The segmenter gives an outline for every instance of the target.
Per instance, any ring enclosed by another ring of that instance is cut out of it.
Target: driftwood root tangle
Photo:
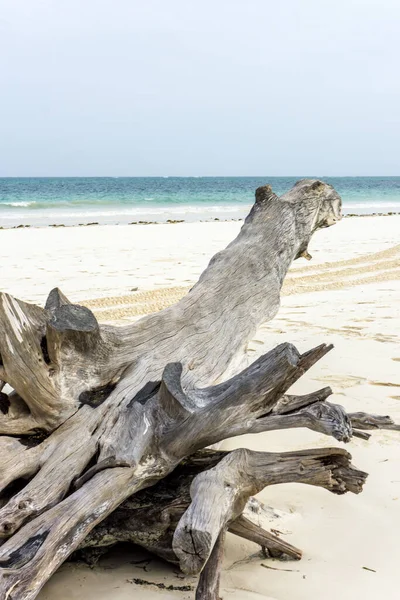
[[[83,559],[91,564],[96,562],[105,549],[119,542],[127,542],[139,545],[171,563],[179,564],[179,560],[172,547],[174,533],[181,518],[191,503],[190,487],[193,481],[199,474],[214,467],[229,454],[221,451],[202,450],[186,459],[168,476],[152,487],[144,489],[128,499],[96,527],[92,531],[83,541],[75,557],[79,559]],[[242,515],[229,523],[228,529],[231,533],[260,545],[268,557],[297,560],[301,558],[301,551],[280,538],[266,531]],[[253,518],[266,510],[255,498],[250,498],[246,505],[245,514]],[[270,513],[274,514],[271,508]]]
[[[270,484],[293,481],[318,485],[335,493],[360,492],[366,475],[351,466],[349,455],[344,450],[330,449],[278,454],[257,453],[242,449],[229,453],[206,453],[200,460],[196,452],[231,436],[304,426],[347,443],[353,435],[364,436],[363,429],[397,428],[390,418],[358,413],[347,415],[343,407],[326,401],[332,392],[328,387],[300,397],[287,392],[292,385],[332,348],[324,344],[302,354],[288,342],[265,354],[248,367],[244,365],[245,348],[260,323],[272,319],[278,310],[282,282],[293,259],[308,256],[307,246],[315,230],[329,226],[340,220],[340,198],[332,187],[318,180],[302,180],[279,199],[267,185],[256,190],[256,201],[237,238],[213,258],[193,289],[177,305],[124,327],[101,326],[89,309],[71,303],[57,288],[51,292],[43,309],[4,294],[0,294],[0,589],[0,598],[11,600],[33,600],[53,572],[79,547],[101,547],[125,537],[180,565],[186,573],[202,573],[196,598],[217,598],[224,534],[228,530],[261,544],[277,554],[299,558],[300,551],[277,541],[242,515],[251,496]],[[163,480],[171,474],[182,477],[181,487],[163,498]],[[140,528],[141,493],[153,498],[152,507]],[[198,463],[192,474],[182,475],[192,460]]]

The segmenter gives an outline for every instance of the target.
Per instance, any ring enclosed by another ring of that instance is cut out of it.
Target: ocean
[[[58,224],[71,225],[91,223],[110,224],[123,224],[141,221],[151,221],[164,222],[170,219],[188,221],[237,219],[245,217],[253,201],[255,188],[268,182],[279,196],[290,188],[300,177],[264,177],[172,177],[142,178],[138,177],[0,178],[0,227],[14,227],[20,225],[42,226]],[[400,212],[400,177],[318,177],[332,184],[342,197],[344,214],[364,214]]]

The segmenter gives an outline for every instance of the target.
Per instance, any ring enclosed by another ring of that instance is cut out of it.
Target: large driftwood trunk
[[[340,198],[332,187],[317,180],[304,180],[279,199],[268,186],[257,189],[255,203],[237,238],[213,259],[189,294],[174,306],[125,327],[100,326],[89,309],[71,304],[57,288],[51,292],[44,309],[2,294],[0,308],[0,379],[13,389],[0,397],[0,538],[0,599],[32,600],[58,566],[80,547],[99,547],[123,539],[137,542],[180,566],[185,573],[201,573],[197,599],[216,599],[225,529],[259,543],[273,554],[299,558],[301,552],[249,522],[242,514],[251,496],[270,484],[296,481],[324,487],[335,493],[359,492],[367,475],[351,467],[350,454],[336,448],[279,454],[252,452],[242,449],[227,454],[209,451],[186,462],[187,458],[208,446],[232,436],[293,427],[307,427],[348,442],[352,435],[368,436],[359,430],[380,427],[397,428],[390,419],[358,413],[348,416],[343,408],[325,401],[332,391],[327,388],[300,397],[286,394],[289,387],[332,348],[324,344],[301,355],[291,344],[282,344],[239,373],[246,345],[261,322],[272,319],[278,310],[281,285],[292,261],[301,256],[308,257],[307,246],[314,231],[340,220]],[[143,525],[143,494],[154,503]],[[161,481],[174,471],[180,485]]]

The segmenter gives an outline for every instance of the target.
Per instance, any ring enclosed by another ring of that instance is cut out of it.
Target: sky
[[[83,176],[316,175],[400,175],[400,0],[141,0],[0,0],[0,176]]]

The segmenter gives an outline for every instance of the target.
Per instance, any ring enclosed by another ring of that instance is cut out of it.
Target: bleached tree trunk
[[[71,304],[58,289],[51,291],[44,310],[2,293],[0,307],[0,379],[13,387],[13,393],[0,397],[0,489],[3,505],[0,511],[0,599],[32,600],[57,567],[92,534],[128,498],[166,478],[187,456],[226,438],[245,433],[304,426],[348,442],[353,433],[352,421],[358,429],[380,426],[394,427],[392,421],[364,415],[347,416],[343,408],[327,402],[329,387],[302,397],[286,395],[288,388],[332,347],[323,345],[301,355],[291,344],[282,344],[239,373],[237,365],[258,325],[276,315],[282,283],[292,260],[308,255],[307,247],[314,230],[334,224],[340,217],[340,198],[332,187],[317,180],[304,180],[279,199],[268,186],[257,189],[255,203],[236,240],[214,257],[190,293],[176,305],[125,327],[100,326],[89,309]],[[359,492],[366,476],[351,466],[349,455],[341,450],[327,449],[275,455],[238,450],[220,459],[210,470],[197,474],[190,485],[192,501],[170,533],[170,560],[175,556],[185,572],[200,572],[212,556],[201,581],[197,598],[215,598],[223,537],[226,528],[252,529],[240,519],[248,498],[268,484],[295,480],[325,487],[336,493]],[[210,509],[213,499],[219,501],[217,514]],[[250,534],[263,540],[266,536],[260,531]]]

